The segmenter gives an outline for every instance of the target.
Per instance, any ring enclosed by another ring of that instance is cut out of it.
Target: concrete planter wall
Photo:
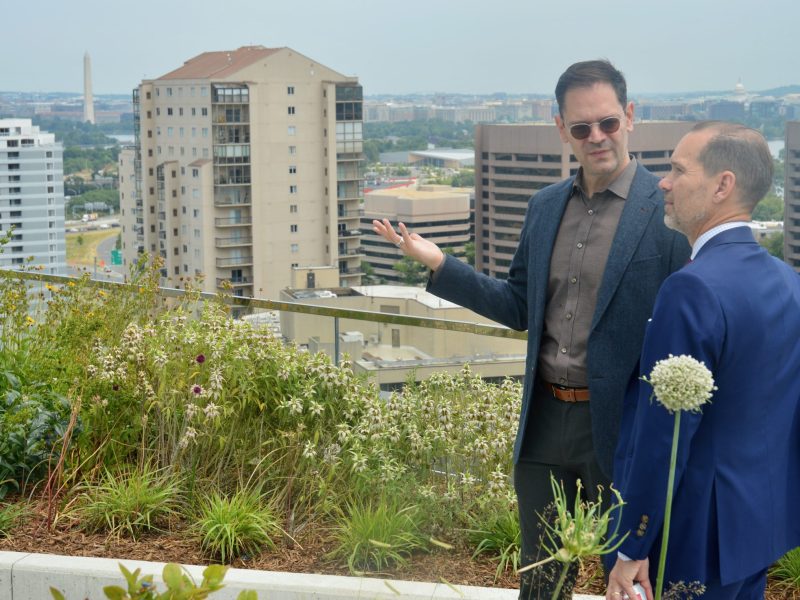
[[[225,579],[225,588],[211,596],[215,600],[234,600],[240,591],[249,589],[256,591],[262,600],[342,600],[347,599],[396,600],[400,598],[412,600],[517,600],[518,590],[464,586],[450,586],[446,584],[323,575],[274,572],[230,568]],[[108,585],[124,585],[124,581],[117,564],[121,562],[131,571],[139,567],[144,574],[153,574],[159,590],[164,590],[161,574],[165,563],[101,558],[93,558],[11,552],[0,552],[0,600],[45,600],[52,597],[48,589],[52,586],[62,591],[68,600],[101,600],[105,598],[102,589]],[[189,573],[198,583],[202,578],[203,566],[186,566]],[[575,600],[599,600],[600,597],[575,595]]]

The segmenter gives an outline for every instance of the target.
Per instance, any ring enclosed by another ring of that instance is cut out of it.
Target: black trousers
[[[531,412],[519,461],[514,468],[514,484],[518,500],[522,547],[521,565],[531,564],[549,556],[542,544],[548,543],[542,518],[552,521],[552,507],[553,499],[550,477],[551,473],[559,481],[563,482],[569,507],[573,507],[577,491],[576,482],[580,478],[583,487],[582,494],[584,500],[596,501],[598,484],[607,490],[611,480],[602,472],[596,460],[593,445],[589,402],[564,402],[556,399],[545,385],[537,381],[533,390]],[[561,574],[562,564],[555,561],[521,575],[519,600],[549,600]],[[573,565],[561,593],[561,598],[571,598],[571,591],[577,575],[577,565]]]

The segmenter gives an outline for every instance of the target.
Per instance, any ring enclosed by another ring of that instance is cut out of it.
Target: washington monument
[[[84,93],[83,116],[83,121],[95,124],[95,120],[92,88],[91,59],[89,54],[87,51],[84,56]]]

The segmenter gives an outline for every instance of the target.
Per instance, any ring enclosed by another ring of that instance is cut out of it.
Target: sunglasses
[[[619,130],[621,123],[621,118],[613,116],[605,118],[600,121],[591,123],[577,123],[570,126],[569,129],[571,136],[577,140],[583,140],[589,137],[593,126],[598,125],[600,130],[606,134],[613,134]]]

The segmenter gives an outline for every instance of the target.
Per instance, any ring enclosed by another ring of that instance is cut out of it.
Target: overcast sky
[[[83,56],[87,50],[92,57],[94,93],[127,93],[143,79],[158,77],[180,66],[186,60],[205,51],[234,49],[242,45],[287,46],[343,74],[358,76],[366,94],[429,92],[474,93],[552,93],[558,75],[572,62],[606,56],[625,73],[631,93],[672,92],[732,89],[739,79],[751,91],[800,82],[800,0],[201,0],[135,0],[120,3],[107,0],[2,0],[3,34],[0,44],[0,90],[81,92]]]

